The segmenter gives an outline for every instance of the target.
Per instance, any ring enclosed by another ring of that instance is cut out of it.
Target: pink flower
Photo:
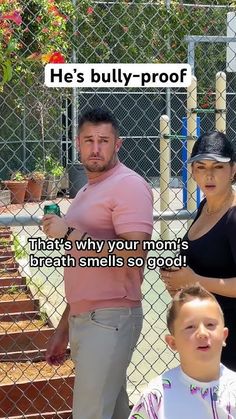
[[[88,7],[87,10],[87,14],[93,14],[94,10],[93,7]]]
[[[22,18],[19,11],[14,11],[14,12],[7,14],[3,14],[1,18],[4,19],[11,20],[17,25],[21,25],[22,23]]]

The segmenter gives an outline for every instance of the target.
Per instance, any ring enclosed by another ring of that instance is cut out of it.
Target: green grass
[[[20,259],[24,258],[28,256],[27,248],[21,244],[21,242],[18,235],[13,235],[13,244],[15,252],[15,255],[16,259]]]

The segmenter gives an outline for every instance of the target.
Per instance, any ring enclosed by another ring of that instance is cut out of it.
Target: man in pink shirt
[[[72,242],[73,248],[68,252],[77,262],[75,267],[67,267],[64,274],[66,297],[68,304],[54,335],[48,345],[46,357],[49,364],[58,365],[64,361],[69,338],[72,358],[75,364],[75,378],[73,412],[73,419],[127,419],[130,412],[126,384],[126,372],[142,328],[141,285],[143,278],[144,266],[129,266],[129,257],[144,262],[146,255],[142,248],[142,241],[151,239],[153,224],[152,218],[153,210],[152,190],[142,177],[119,162],[117,153],[123,141],[119,138],[117,122],[110,112],[99,109],[94,109],[85,113],[80,119],[78,144],[81,160],[86,170],[88,182],[77,194],[64,219],[52,214],[44,216],[43,223],[44,232],[51,238],[63,238]]]

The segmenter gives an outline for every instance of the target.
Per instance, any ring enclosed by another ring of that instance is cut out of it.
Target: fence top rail
[[[223,5],[217,4],[219,5],[209,4],[204,4],[188,3],[181,4],[185,7],[192,8],[201,8],[214,9],[221,8],[230,9],[234,10],[233,6],[229,5]],[[162,4],[160,0],[155,0],[157,1],[152,1],[152,3],[149,2],[151,1],[143,1],[138,4],[144,5],[151,6],[159,6]],[[101,0],[101,1],[98,0],[94,2],[94,5],[114,5],[114,0],[112,1],[105,1]],[[126,3],[131,6],[133,5],[133,0],[127,0]],[[172,6],[170,0],[166,3],[166,7],[169,8]]]
[[[236,37],[220,36],[206,36],[190,35],[186,35],[188,36],[184,36],[184,41],[188,42],[203,43],[213,43],[211,42],[221,43],[236,42]]]
[[[8,215],[2,214],[0,217],[0,225],[5,226],[25,226],[40,225],[42,220],[42,216],[30,215]],[[155,221],[165,220],[169,221],[176,220],[184,220],[193,219],[196,214],[196,210],[192,213],[184,209],[173,211],[169,211],[171,210],[160,212],[162,211],[154,211],[153,216]]]

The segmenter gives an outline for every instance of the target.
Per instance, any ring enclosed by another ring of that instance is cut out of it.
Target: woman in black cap
[[[230,329],[226,347],[222,350],[222,363],[236,372],[236,193],[232,187],[236,174],[236,153],[232,144],[222,132],[214,131],[203,135],[195,142],[189,161],[191,163],[192,175],[205,196],[199,207],[196,217],[184,238],[188,243],[188,249],[180,253],[186,256],[188,266],[175,271],[160,271],[162,279],[171,293],[185,285],[198,282],[209,291],[214,293],[224,312],[226,326]]]

